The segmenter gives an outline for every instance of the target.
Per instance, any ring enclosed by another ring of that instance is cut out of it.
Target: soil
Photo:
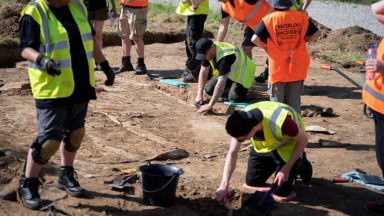
[[[113,87],[107,87],[103,85],[105,78],[101,72],[96,72],[98,99],[90,103],[86,126],[86,136],[76,158],[75,165],[81,185],[89,192],[85,198],[77,198],[69,197],[54,186],[57,180],[57,168],[60,163],[60,154],[56,154],[45,167],[42,198],[55,207],[37,211],[33,211],[23,208],[13,192],[17,185],[28,150],[36,135],[36,118],[33,98],[28,87],[28,79],[24,62],[19,62],[16,68],[0,69],[0,196],[6,190],[11,191],[6,198],[0,202],[0,215],[46,215],[49,209],[59,215],[96,215],[224,215],[229,211],[214,201],[215,191],[220,183],[225,157],[228,150],[230,137],[226,133],[224,127],[227,115],[234,110],[220,103],[215,105],[214,113],[209,115],[198,115],[193,105],[197,84],[189,84],[183,88],[168,86],[156,81],[148,81],[145,76],[135,76],[130,72],[119,74]],[[373,122],[362,115],[361,91],[335,72],[320,69],[320,64],[329,62],[317,57],[311,63],[302,98],[302,110],[308,109],[315,110],[331,107],[334,113],[328,117],[317,115],[304,118],[305,125],[317,125],[337,132],[333,135],[309,132],[309,145],[306,150],[308,159],[312,162],[314,172],[312,181],[306,186],[299,178],[295,190],[298,195],[294,201],[276,204],[271,215],[367,215],[364,206],[368,201],[382,199],[383,194],[376,190],[354,183],[334,184],[331,180],[345,172],[359,168],[372,175],[382,176],[375,157]],[[185,149],[189,154],[188,158],[178,160],[152,161],[152,163],[168,163],[176,165],[184,170],[179,180],[174,204],[167,208],[145,205],[142,200],[141,178],[136,184],[134,193],[125,193],[113,190],[103,182],[120,174],[120,170],[126,168],[137,168],[155,155],[176,149]],[[169,43],[152,43],[146,45],[146,64],[150,72],[155,73],[181,74],[185,64],[185,47],[184,42]],[[252,192],[243,189],[248,154],[246,150],[239,153],[237,166],[231,181],[228,206],[233,209],[233,215],[247,215],[242,205]],[[120,66],[121,46],[110,46],[102,50],[112,66]],[[341,41],[351,32],[372,35],[364,31],[350,29],[345,31],[328,32],[319,42],[335,42],[339,33]],[[251,101],[267,100],[266,84],[254,84],[249,95]],[[257,74],[264,70],[265,52],[256,47],[252,53],[257,66]],[[360,75],[353,70],[341,69],[355,81],[360,81]],[[335,147],[325,147],[318,143],[325,140],[340,143]],[[363,49],[368,40],[360,41],[356,39],[356,43],[350,48]],[[155,31],[170,34],[167,27],[163,26]],[[326,44],[320,45],[313,43],[314,46],[326,49]],[[134,63],[137,57],[133,51],[132,58]],[[241,41],[241,35],[235,41]]]

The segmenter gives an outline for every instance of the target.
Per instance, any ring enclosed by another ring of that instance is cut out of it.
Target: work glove
[[[115,74],[113,70],[110,66],[108,62],[109,61],[104,61],[100,63],[100,66],[105,75],[106,75],[107,79],[104,83],[106,86],[112,86],[114,84]]]
[[[59,65],[52,59],[48,57],[46,57],[40,54],[37,58],[36,60],[36,64],[40,70],[47,72],[48,74],[52,76],[59,75],[61,74],[59,67]]]

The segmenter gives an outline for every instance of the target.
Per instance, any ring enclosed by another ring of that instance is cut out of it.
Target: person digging
[[[273,198],[278,201],[288,201],[295,198],[296,194],[293,190],[295,184],[295,180],[300,171],[299,168],[302,161],[309,163],[306,159],[302,159],[305,147],[307,146],[308,140],[304,127],[303,121],[299,114],[291,107],[283,103],[267,101],[263,101],[247,106],[244,111],[235,111],[228,119],[226,123],[226,131],[231,137],[230,147],[226,157],[222,180],[220,185],[216,191],[216,199],[219,203],[224,204],[228,193],[230,179],[235,169],[239,150],[243,141],[250,140],[253,147],[250,150],[246,175],[246,187],[265,187],[268,179],[274,172],[275,174],[273,181],[277,186],[273,193]],[[312,176],[306,176],[307,178]]]
[[[214,105],[223,94],[225,90],[228,92],[228,100],[237,102],[241,102],[245,100],[249,88],[251,87],[256,67],[254,62],[250,58],[245,55],[243,51],[231,44],[223,42],[214,42],[207,38],[200,38],[196,45],[197,53],[196,59],[201,61],[201,68],[199,73],[198,88],[197,94],[195,100],[196,107],[200,107],[197,112],[201,113],[212,110]],[[203,105],[203,91],[207,94],[211,96],[211,98],[208,104]],[[213,75],[209,81],[207,82],[211,70]]]

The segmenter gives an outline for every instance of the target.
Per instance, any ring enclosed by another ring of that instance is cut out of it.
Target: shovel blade
[[[246,200],[244,204],[248,215],[255,216],[263,216],[268,215],[275,203],[275,200],[266,192],[261,192],[257,191]]]

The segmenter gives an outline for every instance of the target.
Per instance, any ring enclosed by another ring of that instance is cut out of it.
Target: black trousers
[[[196,68],[200,68],[201,61],[196,60],[197,51],[196,50],[196,44],[198,40],[202,37],[204,29],[204,24],[206,20],[207,16],[208,15],[204,15],[200,14],[202,15],[196,15],[188,16],[187,19],[186,40],[185,39],[186,49],[187,59],[186,64],[186,68],[189,70],[199,70]]]
[[[375,129],[375,144],[377,161],[382,171],[383,176],[384,178],[384,115],[373,110],[371,110],[372,113],[374,117]]]
[[[248,94],[248,89],[247,89],[240,84],[236,83],[229,79],[228,78],[226,84],[225,89],[223,95],[228,94],[228,100],[231,101],[238,102],[242,102],[246,100],[247,92]],[[211,96],[212,96],[215,87],[218,81],[218,79],[216,76],[212,76],[208,81],[205,86],[204,89],[205,93]]]
[[[264,186],[269,177],[274,173],[276,173],[286,164],[278,154],[276,150],[269,153],[257,153],[252,146],[250,152],[248,162],[248,166],[246,174],[246,181],[247,185],[252,186],[259,187]],[[288,195],[292,192],[295,182],[295,180],[298,174],[298,167],[300,160],[300,158],[294,165],[290,171],[288,181],[284,183],[275,190],[274,194],[280,196],[284,197]]]

